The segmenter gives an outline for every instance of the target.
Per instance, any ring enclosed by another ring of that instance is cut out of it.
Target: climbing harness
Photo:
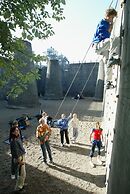
[[[74,82],[76,78],[83,63],[92,45],[92,43],[91,43],[88,48],[82,61],[81,64],[80,64],[78,69],[74,77],[73,78],[73,79],[64,97],[55,115],[55,119],[59,113],[60,110],[69,92],[72,86],[72,85]],[[81,91],[81,96],[89,80],[96,65],[96,62],[92,69],[88,77],[88,78],[85,83]],[[79,101],[79,98],[78,98],[71,112],[73,113]],[[113,0],[112,0],[109,6],[109,9],[115,1]],[[116,0],[115,9],[117,7],[118,1],[119,0]]]

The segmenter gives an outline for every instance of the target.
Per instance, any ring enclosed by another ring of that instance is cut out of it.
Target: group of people
[[[11,171],[11,175],[12,179],[16,178],[16,183],[15,190],[22,190],[24,187],[25,180],[26,176],[25,161],[25,150],[23,144],[23,139],[22,134],[17,121],[14,121],[11,127],[9,138],[12,157]],[[110,38],[110,37],[113,26],[113,20],[117,15],[117,13],[115,9],[111,9],[106,10],[105,16],[98,25],[93,40],[93,45],[95,48],[97,53],[102,55],[102,53],[109,49],[109,41],[106,40]],[[40,116],[40,118],[38,118],[39,124],[36,130],[36,137],[38,138],[43,155],[43,160],[47,165],[47,154],[48,152],[49,159],[51,164],[53,164],[53,159],[50,145],[49,140],[52,131],[51,129],[52,117],[49,117],[46,112],[42,112]],[[72,116],[71,112],[70,114],[67,118],[65,114],[62,114],[60,119],[57,120],[57,127],[59,127],[60,131],[60,141],[62,148],[65,144],[65,140],[66,140],[66,144],[69,148],[70,146],[69,131],[69,128],[72,128],[72,134],[73,132],[72,139],[71,138],[72,143],[76,143],[76,142],[78,135],[79,124],[79,120],[76,113],[75,112]],[[100,152],[102,144],[103,138],[103,130],[100,126],[100,122],[97,122],[95,128],[93,128],[90,134],[90,141],[92,145],[90,153],[90,163],[93,168],[94,166],[92,159],[94,155],[95,149],[97,146],[98,150],[98,155],[97,159],[99,164],[103,164],[102,163],[100,156],[101,152]]]
[[[16,180],[15,190],[16,190],[20,191],[24,189],[24,185],[26,177],[25,160],[25,152],[26,154],[23,144],[23,137],[17,121],[14,121],[10,129],[9,139],[10,143],[10,147],[12,156],[11,169],[11,178]],[[71,112],[70,114],[67,118],[65,114],[62,114],[60,119],[57,120],[57,126],[60,130],[60,137],[61,147],[65,146],[65,142],[68,147],[70,147],[69,130],[68,132],[69,128],[71,130],[72,128],[72,134],[71,143],[76,143],[78,135],[79,124],[80,122],[78,118],[76,113],[72,114]],[[46,165],[48,163],[47,158],[49,157],[49,163],[53,165],[53,158],[51,148],[49,141],[52,131],[51,127],[47,124],[47,118],[46,120],[47,113],[43,112],[42,116],[39,120],[39,124],[36,129],[36,138],[38,138],[42,152],[43,156],[43,161]],[[100,155],[100,151],[102,144],[103,135],[102,134],[102,128],[100,128],[100,124],[98,121],[96,124],[96,128],[93,129],[90,135],[90,140],[92,143],[92,148],[90,154],[90,163],[93,168],[94,166],[92,159],[94,155],[95,148],[97,145],[98,151],[98,161],[101,165]],[[48,157],[47,156],[48,153]]]
[[[66,140],[66,144],[69,148],[70,146],[70,142],[68,128],[70,125],[73,130],[73,135],[72,142],[75,143],[78,136],[79,120],[77,117],[77,115],[75,112],[72,116],[71,112],[70,114],[67,118],[65,114],[62,114],[60,119],[58,120],[57,121],[57,126],[60,130],[60,136],[61,146],[62,148],[65,144],[65,140]],[[46,120],[47,113],[43,112],[42,114],[42,118],[39,119],[39,124],[36,130],[36,137],[39,139],[41,148],[43,155],[43,160],[46,164],[47,162],[47,156],[46,152],[47,150],[48,154],[50,161],[48,162],[53,163],[52,153],[51,150],[49,142],[49,138],[51,134],[52,131],[50,126],[47,123],[47,118]]]

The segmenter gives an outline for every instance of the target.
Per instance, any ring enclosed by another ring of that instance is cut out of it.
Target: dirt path
[[[79,101],[78,105],[75,110],[78,114],[81,121],[81,125],[79,131],[78,141],[76,144],[72,144],[71,147],[60,147],[59,132],[59,128],[53,128],[51,139],[51,144],[54,161],[56,165],[52,165],[46,166],[42,161],[42,155],[39,144],[35,137],[35,130],[38,123],[35,117],[31,121],[31,126],[22,132],[28,139],[28,145],[24,147],[27,149],[26,160],[26,164],[27,176],[26,181],[28,184],[24,193],[29,194],[38,194],[42,193],[51,194],[84,194],[88,193],[99,194],[105,194],[105,167],[97,165],[95,168],[91,168],[89,164],[89,155],[90,149],[89,136],[90,130],[95,124],[97,120],[101,121],[102,103],[98,102],[93,102],[92,99],[85,99]],[[4,143],[4,141],[8,136],[9,130],[8,121],[16,118],[21,116],[22,114],[26,113],[32,116],[34,116],[39,113],[39,110],[42,109],[46,111],[54,117],[57,111],[61,101],[48,101],[40,100],[41,104],[39,107],[27,109],[9,109],[5,107],[5,103],[1,101],[0,109],[1,107],[0,116],[0,145],[0,159],[0,178],[1,182],[0,187],[0,193],[6,194],[11,193],[14,187],[15,181],[10,179],[10,154],[9,145]],[[64,103],[60,111],[59,110],[58,118],[61,113],[69,114],[71,111],[76,101],[71,99],[67,99]],[[104,153],[102,153],[103,157],[102,158],[104,161]],[[94,158],[94,162],[96,163],[96,158]],[[71,130],[70,135],[71,137]]]

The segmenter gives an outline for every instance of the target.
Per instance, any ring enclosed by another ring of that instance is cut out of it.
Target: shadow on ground
[[[39,194],[43,193],[50,194],[90,194],[94,194],[94,192],[89,192],[89,183],[93,183],[101,188],[104,187],[104,175],[97,175],[95,176],[91,174],[87,173],[80,172],[70,168],[58,164],[48,167],[55,171],[65,173],[66,175],[70,175],[80,179],[86,181],[84,189],[79,188],[78,185],[68,183],[70,180],[66,181],[56,177],[51,174],[49,174],[47,169],[44,171],[27,164],[26,166],[27,172],[27,180],[28,184],[26,187],[26,194]],[[62,101],[49,101],[40,99],[41,105],[37,107],[33,108],[15,109],[10,109],[6,108],[6,102],[0,104],[1,111],[1,115],[0,122],[1,123],[0,130],[0,140],[1,144],[0,149],[0,180],[1,180],[0,185],[0,193],[5,194],[11,193],[14,187],[15,181],[10,179],[10,166],[11,158],[9,154],[9,145],[2,142],[7,138],[9,134],[9,127],[8,122],[17,118],[26,113],[32,116],[34,116],[39,113],[40,109],[46,111],[50,115],[55,116]],[[77,106],[74,111],[78,113],[79,118],[84,120],[91,117],[95,116],[99,119],[101,118],[102,108],[102,103],[95,102],[91,99],[87,100],[88,99],[84,99],[79,101]],[[76,102],[75,100],[67,99],[64,103],[57,115],[57,118],[59,118],[61,113],[69,114],[72,110]],[[34,136],[36,127],[38,123],[36,119],[32,119],[31,126],[26,130],[22,133],[28,137],[30,142],[32,137]],[[85,155],[84,156],[89,154],[89,149],[81,146],[85,145],[78,145],[76,147],[72,146],[70,150],[66,149],[63,151],[72,152],[78,154]],[[53,144],[55,149],[61,149],[57,145]]]

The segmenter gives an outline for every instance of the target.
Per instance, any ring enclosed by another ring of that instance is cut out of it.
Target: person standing
[[[72,143],[75,143],[78,136],[79,120],[77,117],[77,115],[78,114],[74,113],[71,120],[70,120],[68,125],[69,125],[70,128],[72,128],[72,132],[73,134],[72,139]]]
[[[11,140],[10,142],[10,146],[12,157],[14,161],[13,161],[17,167],[16,169],[15,167],[15,171],[17,168],[17,178],[15,188],[16,191],[20,191],[23,190],[26,176],[25,161],[25,150],[23,146],[23,144],[20,138],[20,132],[18,127],[17,126],[13,126],[10,131],[10,136]]]
[[[51,163],[53,163],[52,154],[49,142],[49,138],[51,134],[51,128],[46,124],[45,123],[44,117],[43,119],[42,117],[39,121],[39,124],[36,130],[36,137],[39,139],[41,148],[42,150],[43,155],[43,159],[44,163],[48,164],[47,163],[47,151],[49,156],[50,162]]]
[[[19,137],[23,143],[23,138],[21,130],[18,125],[18,121],[16,120],[14,120],[11,124],[9,138],[9,144],[11,142],[12,138],[11,139],[12,133],[12,129],[13,127],[17,127],[19,130],[19,135],[20,133]],[[12,157],[11,162],[11,179],[13,179],[17,178],[17,165],[14,161],[16,160]]]
[[[64,137],[65,135],[66,142],[68,147],[70,147],[70,144],[68,132],[68,123],[71,118],[72,114],[70,112],[70,114],[67,118],[65,114],[62,114],[61,117],[62,118],[57,121],[58,126],[60,129],[60,133],[61,143],[61,147],[65,146],[64,145]]]
[[[45,112],[42,113],[42,118],[44,119],[45,123],[46,124],[50,126],[50,127],[53,126],[53,121],[51,120],[53,120],[51,116],[50,116]]]
[[[90,134],[90,142],[92,143],[92,147],[90,153],[90,164],[93,168],[94,166],[94,165],[92,161],[93,156],[94,156],[95,149],[97,146],[98,150],[98,153],[97,160],[100,165],[102,164],[102,162],[100,156],[100,152],[101,154],[100,150],[102,145],[103,137],[103,136],[102,132],[103,134],[103,130],[100,126],[100,124],[98,121],[96,124],[96,127],[92,129],[91,133]]]

